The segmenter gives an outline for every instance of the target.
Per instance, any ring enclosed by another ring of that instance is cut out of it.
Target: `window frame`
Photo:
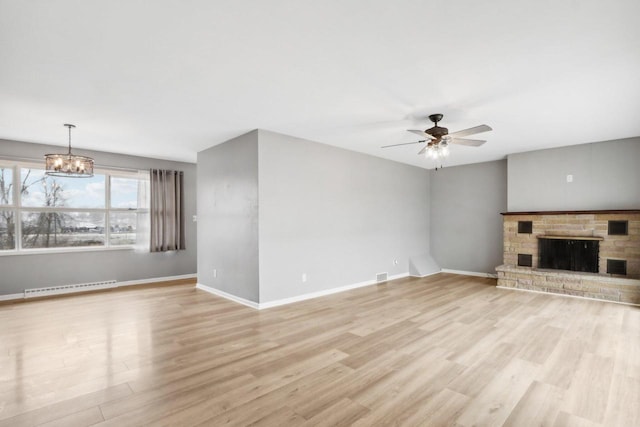
[[[106,168],[94,168],[94,175],[105,175],[105,199],[104,208],[43,207],[36,207],[22,206],[21,193],[21,186],[22,180],[21,169],[27,168],[43,170],[43,166],[38,163],[26,161],[13,161],[0,158],[0,167],[6,169],[12,169],[13,177],[12,199],[13,204],[7,205],[0,205],[0,210],[8,210],[13,211],[15,228],[14,233],[15,238],[14,249],[8,250],[0,250],[0,256],[26,255],[96,251],[108,251],[131,250],[135,249],[136,244],[116,245],[111,244],[111,234],[110,213],[125,212],[140,214],[149,213],[149,207],[137,208],[111,208],[111,177],[141,180],[141,170],[121,170]],[[74,212],[103,213],[105,218],[104,223],[105,232],[104,237],[104,244],[99,246],[83,246],[36,248],[22,248],[22,216],[23,212]]]

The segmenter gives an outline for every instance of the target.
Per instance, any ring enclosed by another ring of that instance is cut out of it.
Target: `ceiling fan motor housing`
[[[437,139],[440,139],[448,134],[448,129],[443,127],[438,127],[438,122],[442,120],[444,114],[430,114],[429,119],[436,125],[429,129],[425,130],[425,134],[426,133]]]
[[[440,139],[448,134],[448,129],[443,127],[440,127],[436,125],[436,126],[426,130],[425,132],[437,139]]]

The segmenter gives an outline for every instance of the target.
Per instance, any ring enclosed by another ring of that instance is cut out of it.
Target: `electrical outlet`
[[[566,182],[568,183],[572,183],[573,181],[573,176],[572,174],[568,174],[566,177]]]
[[[302,277],[301,279],[303,283],[307,281],[307,275],[308,274],[304,273],[303,272]]]
[[[393,260],[393,265],[396,266],[398,265],[398,260],[396,259]]]
[[[197,222],[197,215],[193,215],[192,218],[192,222]]]
[[[213,277],[216,278],[217,278],[217,269],[213,269]]]

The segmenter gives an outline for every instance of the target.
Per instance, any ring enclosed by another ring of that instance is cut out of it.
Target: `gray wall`
[[[507,211],[507,160],[489,162],[446,168],[431,172],[430,202],[431,206],[431,254],[441,267],[447,269],[487,273],[495,273],[495,267],[502,264],[503,252],[503,229],[501,212]]]
[[[254,131],[198,153],[198,283],[259,303],[258,272],[258,132]],[[214,268],[218,276],[214,278]]]
[[[387,272],[391,275],[409,272],[409,259],[424,257],[429,251],[429,172],[423,169],[276,133],[259,130],[260,303],[271,301],[375,279],[376,273]],[[302,283],[302,274],[307,274],[307,281]]]
[[[587,144],[508,155],[508,211],[581,210],[606,209],[640,209],[640,137],[628,139]],[[573,183],[568,183],[566,178],[568,174],[573,174]]]
[[[41,287],[109,280],[126,281],[196,273],[196,224],[191,222],[191,218],[196,212],[196,164],[167,161],[103,152],[80,150],[73,150],[77,153],[93,156],[97,166],[139,169],[164,168],[184,171],[185,187],[186,239],[187,250],[165,253],[139,253],[132,250],[93,251],[89,252],[0,256],[0,295],[19,293],[28,288]],[[0,157],[29,159],[43,162],[44,153],[60,151],[61,147],[4,140],[0,140]]]

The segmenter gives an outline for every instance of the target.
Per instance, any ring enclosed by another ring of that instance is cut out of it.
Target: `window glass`
[[[38,162],[31,166],[27,163],[13,164],[3,161],[0,165],[0,253],[33,249],[99,247],[122,247],[140,244],[141,249],[149,238],[149,172],[130,173],[105,171],[90,178],[72,178],[47,176]],[[105,191],[108,186],[111,192]]]
[[[76,178],[54,177],[45,175],[44,170],[29,168],[21,168],[21,183],[22,181],[21,200],[22,206],[29,207],[55,207],[95,209],[105,207],[105,176],[97,174],[90,178]]]
[[[111,196],[110,200],[111,204],[111,208],[130,209],[135,209],[139,207],[146,207],[144,206],[139,206],[139,196],[142,196],[141,192],[145,183],[143,181],[133,178],[111,177]]]
[[[133,212],[110,212],[110,245],[131,245],[136,244],[137,234],[138,215],[144,215]]]
[[[88,246],[103,246],[105,242],[105,212],[60,212],[22,211],[21,217],[22,235],[22,247],[26,249],[37,248],[71,247]]]
[[[10,167],[0,166],[0,205],[13,205],[13,168]]]
[[[15,229],[14,212],[9,210],[0,210],[0,250],[11,250],[15,249]]]

